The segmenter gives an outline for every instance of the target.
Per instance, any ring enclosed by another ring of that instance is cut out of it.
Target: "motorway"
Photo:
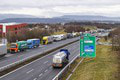
[[[49,50],[53,49],[62,45],[76,40],[80,38],[78,37],[76,38],[75,38],[64,40],[57,42],[53,42],[52,44],[44,45],[40,45],[39,48],[31,49],[24,52],[20,52],[15,54],[7,54],[6,57],[5,57],[1,59],[0,60],[0,68],[6,67],[6,66],[18,61],[28,58],[37,54],[41,54],[46,51]]]
[[[58,52],[60,51],[58,50],[55,51],[45,56],[30,63],[20,68],[18,68],[18,69],[11,72],[1,77],[0,76],[0,80],[51,80],[63,69],[61,68],[53,69],[51,65],[52,63],[52,59],[53,55],[57,53]],[[79,43],[80,45],[79,41],[76,42],[71,44],[65,47],[64,48],[68,49],[71,53],[70,57],[70,61],[79,54]]]

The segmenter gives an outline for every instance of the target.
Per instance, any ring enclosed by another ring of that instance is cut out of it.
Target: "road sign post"
[[[89,58],[95,58],[96,56],[96,37],[94,36],[89,35],[91,34],[85,34],[85,35],[80,37],[80,57]]]

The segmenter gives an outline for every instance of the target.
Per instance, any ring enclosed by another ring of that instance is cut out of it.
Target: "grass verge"
[[[56,32],[55,32],[51,35],[54,35],[65,34],[67,33],[63,30],[60,31]]]
[[[115,52],[111,51],[111,47],[109,46],[98,45],[97,48],[97,53],[96,53],[97,55],[95,59],[84,59],[84,60],[79,66],[73,74],[70,79],[71,80],[120,80],[119,75],[119,59],[117,57],[117,53],[113,53]]]
[[[111,43],[111,39],[109,37],[106,41],[105,38],[102,38],[98,41],[104,43],[104,42],[108,42]]]

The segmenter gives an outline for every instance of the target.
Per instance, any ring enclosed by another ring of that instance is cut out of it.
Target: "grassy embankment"
[[[117,57],[118,57],[117,54],[111,51],[111,47],[110,46],[106,46],[98,45],[97,47],[97,51],[96,53],[97,55],[95,59],[90,59],[92,60],[88,59],[84,59],[84,60],[79,66],[73,74],[70,79],[71,80],[120,80],[119,77],[119,67],[118,69],[119,65],[119,61]]]
[[[111,43],[111,39],[109,37],[106,41],[105,38],[102,38],[98,41],[103,43],[106,42]]]
[[[51,35],[54,35],[65,34],[67,33],[63,30],[60,31],[56,32],[55,32]]]
[[[95,26],[84,26],[85,30],[89,29],[92,30],[97,30],[97,27]]]

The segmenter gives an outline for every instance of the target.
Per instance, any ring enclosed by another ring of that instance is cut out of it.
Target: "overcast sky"
[[[53,17],[65,15],[73,15],[71,14],[76,15],[98,15],[107,16],[114,17],[112,16],[119,17],[120,17],[120,0],[0,0],[0,14],[12,14],[10,13],[15,14],[26,14],[35,16],[40,17]]]

